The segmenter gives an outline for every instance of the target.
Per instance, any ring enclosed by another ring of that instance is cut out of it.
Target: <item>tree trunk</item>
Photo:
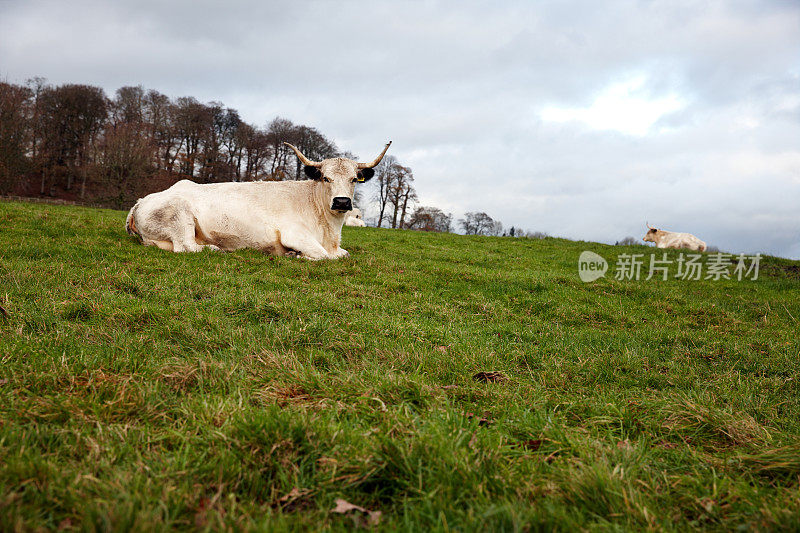
[[[398,212],[400,205],[399,198],[395,198],[393,204],[394,204],[392,222],[392,228],[395,229],[397,228],[397,218]]]
[[[382,225],[385,209],[385,202],[381,200],[377,224],[377,226],[379,229]]]
[[[388,194],[384,194],[384,185],[385,184],[381,183],[379,193],[379,213],[378,217],[377,226],[379,229],[382,225]]]
[[[402,208],[400,220],[400,228],[402,229],[403,227],[410,195],[411,191],[409,187],[409,189],[407,189],[405,194],[403,203]]]

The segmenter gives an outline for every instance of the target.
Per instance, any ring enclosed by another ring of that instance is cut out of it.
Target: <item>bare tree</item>
[[[300,125],[294,128],[291,136],[294,140],[293,144],[299,148],[309,159],[318,161],[339,156],[339,152],[335,144],[314,128]],[[299,159],[295,158],[295,169],[294,180],[306,179],[304,173],[302,172],[303,166]]]
[[[390,192],[394,186],[394,182],[396,176],[392,168],[397,165],[397,159],[390,155],[383,158],[380,164],[375,167],[375,174],[373,179],[376,189],[375,198],[378,203],[378,208],[377,227],[381,227],[384,220],[387,206],[389,202],[389,198]]]
[[[259,180],[265,178],[267,173],[267,166],[272,159],[272,152],[273,148],[269,134],[263,131],[248,125],[244,125],[241,130],[243,136],[245,167],[243,178],[248,181]]]
[[[225,173],[234,181],[241,181],[241,169],[243,157],[244,145],[243,146],[244,137],[239,134],[239,130],[245,125],[241,119],[238,112],[234,109],[228,108],[220,119],[218,127],[222,145],[222,159],[226,168]]]
[[[228,155],[224,150],[227,138],[235,138],[235,130],[239,125],[238,113],[231,109],[225,109],[223,104],[218,102],[211,102],[206,107],[208,115],[207,121],[203,123],[203,132],[201,136],[201,156],[202,164],[198,174],[200,181],[207,183],[232,180],[234,176],[234,170],[228,162]]]
[[[156,147],[155,161],[157,167],[168,172],[172,172],[180,150],[181,142],[176,127],[176,106],[170,101],[168,97],[154,90],[150,90],[145,97],[145,116],[151,130]]]
[[[139,192],[146,189],[144,181],[156,170],[158,162],[158,147],[154,137],[154,126],[149,120],[151,99],[142,86],[124,87],[117,90],[114,100],[110,102],[110,119],[106,125],[103,135],[97,146],[99,173],[109,194],[109,201],[116,207],[122,207]]]
[[[503,232],[503,225],[500,221],[496,220],[492,220],[492,221],[487,230],[486,234],[492,236],[500,236]]]
[[[68,84],[44,91],[40,97],[42,101],[42,113],[45,135],[43,145],[49,165],[64,168],[66,172],[66,189],[71,190],[74,179],[79,173],[81,180],[81,198],[85,197],[85,189],[87,173],[86,165],[89,161],[89,156],[97,138],[105,124],[108,114],[107,98],[101,88],[86,85]]]
[[[13,192],[22,175],[27,171],[29,164],[27,153],[28,140],[30,133],[30,121],[33,93],[30,89],[23,87],[0,82],[0,192],[7,194]]]
[[[116,91],[115,99],[112,101],[109,109],[112,123],[113,124],[122,122],[131,125],[142,125],[145,121],[146,92],[142,86],[127,86],[121,88]]]
[[[112,193],[109,199],[114,207],[121,208],[132,201],[146,188],[145,181],[153,172],[153,158],[154,146],[151,138],[133,123],[126,123],[122,122],[107,129],[101,142],[98,156],[101,172],[108,188]]]
[[[438,208],[423,206],[418,206],[410,217],[408,222],[405,226],[405,228],[422,231],[445,232],[452,232],[452,214],[446,214]]]
[[[279,180],[290,178],[293,173],[290,170],[290,164],[293,153],[289,148],[284,145],[284,141],[294,144],[297,142],[295,138],[296,129],[293,123],[289,120],[278,117],[267,125],[267,133],[271,146],[271,162],[269,172],[270,179]]]
[[[31,156],[34,163],[38,162],[39,150],[43,137],[43,127],[41,107],[41,95],[49,88],[45,78],[39,77],[34,77],[27,80],[26,85],[32,92],[32,100],[30,114],[30,132]],[[43,195],[44,190],[40,191]]]
[[[502,224],[498,221],[496,221],[484,212],[468,212],[463,219],[459,219],[459,223],[466,235],[498,235],[502,233]]]
[[[201,144],[212,123],[212,113],[210,108],[200,103],[194,97],[181,97],[177,100],[175,120],[175,126],[181,142],[181,152],[178,158],[180,162],[180,173],[190,177],[195,177],[195,169],[201,156]]]
[[[403,227],[407,209],[410,202],[412,203],[417,200],[417,195],[413,185],[414,178],[411,168],[396,164],[389,169],[393,176],[388,194],[388,203],[392,210],[391,223],[391,228],[396,228]]]

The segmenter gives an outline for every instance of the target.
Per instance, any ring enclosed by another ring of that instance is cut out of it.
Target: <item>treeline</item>
[[[80,84],[50,85],[36,77],[23,86],[0,82],[0,194],[52,196],[124,207],[142,195],[165,188],[184,177],[202,183],[238,181],[303,179],[302,167],[284,141],[294,144],[313,160],[346,155],[335,144],[314,128],[277,117],[263,128],[244,122],[237,111],[218,102],[204,104],[191,97],[171,98],[155,90],[146,90],[140,86],[121,88],[109,99],[101,88]]]
[[[466,235],[476,235],[512,237],[536,239],[543,239],[549,237],[548,233],[539,232],[535,232],[512,226],[506,229],[500,221],[494,219],[484,212],[467,212],[464,217],[458,221],[460,227]]]
[[[52,197],[125,209],[141,196],[165,189],[183,178],[202,183],[240,181],[305,179],[301,164],[284,142],[297,146],[309,159],[320,160],[337,156],[354,158],[316,129],[278,117],[262,127],[244,122],[238,111],[218,102],[202,103],[193,97],[171,98],[159,92],[138,86],[121,87],[110,99],[101,88],[82,84],[49,85],[44,78],[32,78],[24,86],[0,82],[0,195]],[[366,193],[357,187],[356,203],[376,226],[440,232],[455,232],[452,216],[435,207],[419,205],[412,169],[389,155],[380,163]],[[503,230],[503,225],[484,213],[467,213],[457,226],[466,234],[525,236],[519,229]]]

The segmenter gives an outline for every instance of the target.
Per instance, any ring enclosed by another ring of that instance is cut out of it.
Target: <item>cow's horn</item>
[[[648,222],[646,222],[647,227],[650,229],[656,229],[649,225],[649,222]]]
[[[378,165],[384,156],[386,152],[392,143],[391,139],[385,147],[379,156],[372,162],[368,164],[366,163],[358,163],[357,166],[359,169],[372,168]]]
[[[296,154],[298,158],[304,165],[314,167],[320,167],[322,163],[320,162],[315,162],[310,160],[300,152],[300,150],[288,142],[284,142],[284,144],[288,146],[293,149]]]

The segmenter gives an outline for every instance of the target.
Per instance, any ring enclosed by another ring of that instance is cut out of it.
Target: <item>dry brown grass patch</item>
[[[698,443],[704,438],[713,440],[720,444],[740,446],[752,446],[765,443],[773,440],[770,432],[747,413],[734,414],[711,407],[704,406],[689,398],[683,398],[662,409],[665,415],[662,425],[665,429],[678,433],[683,440]]]

